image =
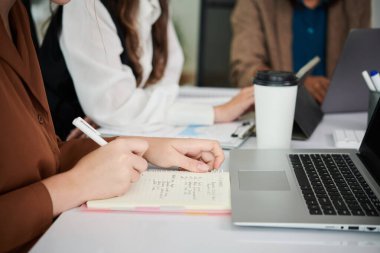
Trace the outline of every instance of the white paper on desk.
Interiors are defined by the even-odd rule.
[[[137,136],[160,137],[192,138],[216,140],[220,142],[222,148],[227,149],[231,149],[239,147],[245,140],[240,138],[235,137],[231,137],[231,134],[235,132],[237,128],[241,126],[243,121],[237,121],[235,122],[228,123],[209,125],[211,126],[199,125],[193,125],[178,127],[170,126],[162,127],[155,131],[149,132],[134,132],[117,130],[113,130],[101,128],[100,127],[99,132],[104,136]],[[253,120],[249,121],[253,124]]]
[[[188,104],[202,104],[215,106],[220,105],[226,103],[231,100],[231,97],[180,97],[176,99],[176,103],[177,102]]]
[[[179,92],[179,98],[190,98],[188,97],[197,98],[215,98],[226,97],[231,98],[239,93],[240,89],[236,88],[229,88],[211,87],[207,87],[185,86],[181,86]]]
[[[230,88],[208,87],[183,86],[180,89],[176,102],[178,102],[190,104],[194,103],[199,104],[205,104],[214,106],[223,104],[228,102],[233,97],[239,93],[240,89],[236,88]]]
[[[243,121],[238,121],[236,122],[219,124],[215,124],[210,126],[194,125],[190,125],[181,129],[178,133],[176,137],[192,138],[207,139],[215,140],[219,141],[221,146],[225,149],[231,149],[239,147],[245,140],[240,138],[230,136],[236,131],[236,129],[240,127]]]

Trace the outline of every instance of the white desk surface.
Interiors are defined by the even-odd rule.
[[[108,252],[166,252],[184,253],[189,252],[215,252],[219,253],[228,252],[305,252],[309,253],[318,252],[329,252],[340,253],[359,252],[363,253],[372,252],[380,253],[380,235],[376,233],[306,230],[302,229],[281,229],[244,227],[237,227],[231,224],[231,219],[229,215],[218,216],[194,215],[150,214],[121,212],[89,212],[73,209],[62,214],[36,244],[30,252],[78,252],[82,253],[87,252],[95,253]],[[326,115],[312,137],[306,142],[293,142],[293,148],[320,148],[333,147],[332,136],[333,129],[340,128],[364,130],[366,126],[366,113],[356,113],[354,114],[346,114]],[[244,144],[243,148],[255,147],[255,139],[251,138]],[[227,169],[228,164],[228,156],[223,168]]]

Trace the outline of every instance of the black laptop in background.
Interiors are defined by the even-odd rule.
[[[334,71],[330,85],[324,101],[322,105],[323,112],[328,113],[368,111],[368,101],[369,93],[368,88],[362,76],[362,71],[380,70],[380,51],[379,47],[380,43],[380,28],[375,28],[371,29],[355,29],[350,32],[347,38],[337,65]]]
[[[323,113],[334,113],[368,111],[368,103],[369,91],[361,73],[365,70],[369,71],[375,69],[380,71],[380,52],[379,48],[380,38],[380,27],[373,29],[355,29],[350,32],[346,40],[338,63],[334,71],[329,89],[321,106],[308,94],[305,88],[301,85],[298,92],[296,105],[295,116],[292,139],[297,140],[304,140],[309,138],[323,117]]]
[[[292,140],[305,140],[309,138],[312,134],[324,116],[319,104],[315,100],[308,92],[304,86],[305,85],[300,85],[298,89],[296,103],[292,136]]]

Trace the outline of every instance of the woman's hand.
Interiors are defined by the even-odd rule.
[[[131,184],[139,179],[141,173],[147,169],[148,164],[146,160],[142,157],[148,148],[148,144],[146,141],[137,139],[117,138],[106,145],[101,147],[82,158],[75,166],[72,170],[46,179],[43,182],[50,194],[53,205],[53,212],[55,216],[66,210],[79,205],[89,200],[109,198],[122,195],[127,192]]]
[[[221,123],[230,122],[235,120],[244,113],[253,105],[254,101],[254,87],[252,86],[250,87],[242,88],[240,92],[228,102],[222,105],[216,106],[214,107],[215,117],[215,123]]]
[[[306,77],[304,83],[305,87],[309,93],[317,102],[321,104],[323,101],[326,95],[327,91],[330,81],[326,78],[322,76],[308,76],[310,77]]]
[[[210,140],[192,139],[149,138],[144,138],[149,144],[149,149],[145,152],[144,157],[151,163],[157,166],[166,168],[173,167],[179,167],[192,172],[207,172],[219,168],[224,160],[224,154],[218,142]]]
[[[86,189],[90,190],[87,195],[87,199],[102,198],[106,198],[123,195],[128,189],[131,183],[136,182],[139,178],[141,173],[147,169],[148,164],[146,160],[142,157],[148,148],[148,143],[144,140],[119,137],[106,145],[92,152],[80,160],[71,172],[76,174],[76,177],[83,181],[82,184],[87,184]]]

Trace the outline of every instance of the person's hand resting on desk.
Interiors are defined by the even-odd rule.
[[[230,122],[235,120],[246,112],[254,103],[254,86],[249,86],[251,87],[242,88],[241,91],[228,102],[224,104],[214,107],[215,117],[214,123],[223,123]]]
[[[321,76],[310,76],[305,78],[304,83],[305,87],[309,93],[317,102],[321,104],[323,101],[326,95],[329,85],[330,81],[325,77]]]
[[[214,112],[215,116],[214,123],[223,123],[230,122],[235,120],[246,112],[253,105],[254,101],[253,90],[253,86],[250,87],[242,88],[240,92],[229,101],[227,103],[214,107]],[[86,137],[78,128],[74,128],[67,137],[66,141],[79,138],[84,138]],[[100,127],[90,118],[87,116],[83,119],[94,128],[96,129]]]
[[[218,142],[210,140],[182,138],[178,139],[174,138],[170,139],[166,138],[143,138],[149,142],[149,150],[143,155],[148,161],[157,166],[167,168],[176,166],[189,171],[196,172],[207,172],[219,168],[224,160],[224,154]]]

